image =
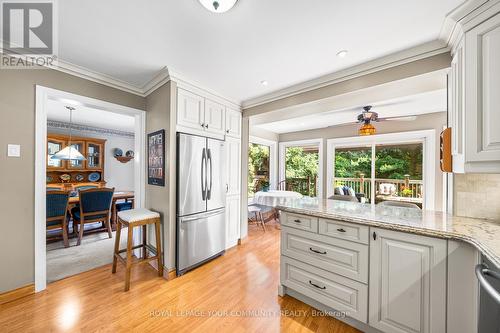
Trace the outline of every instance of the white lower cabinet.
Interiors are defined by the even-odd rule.
[[[313,299],[338,311],[345,311],[347,315],[360,321],[366,323],[367,319],[367,311],[366,302],[368,291],[367,285],[355,281],[312,266],[302,262],[286,257],[281,257],[281,279],[283,285]]]
[[[370,253],[369,311],[369,325],[387,333],[400,333],[404,332],[421,333],[441,333],[446,332],[446,286],[447,244],[445,240],[376,228],[371,228]]]
[[[238,241],[240,237],[240,196],[238,193],[237,195],[226,196],[226,249],[237,245]]]

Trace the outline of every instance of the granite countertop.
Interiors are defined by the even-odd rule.
[[[460,240],[470,243],[480,251],[493,263],[500,269],[500,222],[498,221],[453,216],[433,211],[427,211],[411,208],[406,208],[387,206],[375,206],[353,202],[308,198],[304,198],[291,201],[276,208],[284,211],[326,218],[330,218],[348,222],[367,225],[439,238]]]

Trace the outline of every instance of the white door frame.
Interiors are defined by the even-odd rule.
[[[135,207],[139,208],[144,207],[145,199],[145,151],[145,137],[146,115],[145,111],[70,93],[63,91],[36,85],[35,125],[35,237],[35,292],[43,291],[46,287],[46,192],[47,120],[47,102],[50,100],[56,100],[104,110],[108,112],[112,112],[136,117],[135,118],[135,142],[134,177]],[[134,234],[134,239],[139,239],[139,234]]]
[[[257,144],[269,147],[270,151],[269,167],[270,171],[269,177],[270,189],[277,189],[278,181],[277,169],[278,163],[277,165],[278,149],[278,142],[253,136],[249,136],[249,143]]]
[[[371,146],[373,157],[374,153],[374,145],[379,144],[387,144],[410,143],[414,142],[423,143],[423,168],[422,172],[424,189],[423,208],[427,210],[435,210],[435,191],[434,191],[436,172],[436,147],[435,143],[436,139],[436,132],[433,128],[429,130],[424,130],[364,136],[331,139],[327,140],[327,197],[333,195],[334,190],[332,186],[335,172],[334,165],[335,147],[342,147]],[[374,185],[375,174],[374,173],[374,161],[372,157],[372,195],[375,190]]]
[[[291,147],[309,146],[313,146],[317,145],[319,147],[318,166],[318,189],[317,198],[323,199],[323,138],[313,139],[295,141],[279,142],[279,182],[285,180],[285,163],[286,158],[285,156],[286,152],[286,148]]]

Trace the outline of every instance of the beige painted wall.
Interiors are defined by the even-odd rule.
[[[389,121],[376,123],[377,133],[380,134],[432,129],[436,130],[436,163],[435,167],[436,171],[435,196],[435,210],[442,210],[443,185],[443,174],[439,168],[439,135],[443,127],[447,122],[446,112],[436,113],[418,116],[416,120],[412,121]],[[323,177],[323,193],[326,198],[327,175],[327,160],[326,155],[327,139],[347,137],[353,137],[358,135],[359,124],[346,125],[291,133],[280,134],[279,141],[281,142],[323,138],[324,155],[323,168],[324,172]]]
[[[150,133],[158,130],[165,129],[166,140],[165,151],[166,158],[165,165],[166,171],[165,187],[146,184],[146,207],[160,213],[162,221],[162,225],[164,260],[165,265],[169,270],[175,267],[175,212],[176,160],[175,156],[176,152],[175,112],[176,108],[176,82],[169,81],[157,89],[146,98],[147,121],[146,122],[146,132]],[[154,239],[152,229],[148,232],[150,241]]]
[[[145,109],[145,99],[141,97],[60,72],[46,69],[36,70],[0,70],[0,183],[2,187],[0,194],[0,227],[2,231],[0,237],[0,293],[29,284],[34,282],[34,198],[35,182],[34,178],[35,166],[35,86],[40,85],[139,109]],[[21,158],[8,158],[6,150],[9,143],[21,145]]]
[[[500,193],[498,190],[500,187],[500,174],[454,174],[454,214],[460,216],[479,218],[495,219],[500,221]]]

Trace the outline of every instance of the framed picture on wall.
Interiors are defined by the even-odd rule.
[[[161,186],[165,186],[165,130],[160,130],[155,132],[148,134],[148,184],[153,185]]]

